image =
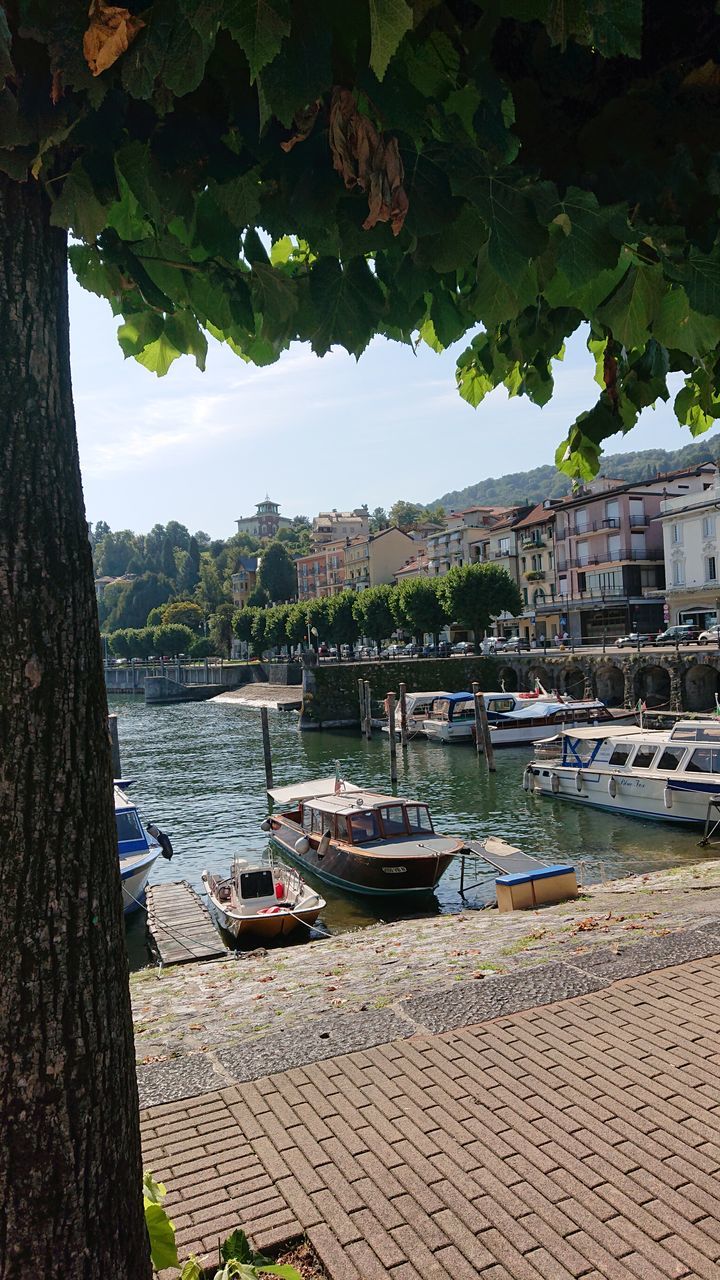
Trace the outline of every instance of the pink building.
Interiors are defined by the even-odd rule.
[[[343,590],[345,583],[345,554],[348,539],[344,539],[319,545],[308,555],[296,558],[295,562],[298,580],[298,600],[303,601],[322,596],[331,596]]]

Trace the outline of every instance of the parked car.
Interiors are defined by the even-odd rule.
[[[720,640],[720,626],[714,625],[700,632],[698,643],[718,643]]]
[[[421,650],[419,645],[412,641],[404,646],[401,651],[402,656],[411,657],[416,657],[421,656]]]
[[[451,653],[451,645],[446,641],[442,641],[438,643],[437,652],[437,657],[448,657]]]
[[[458,642],[452,645],[451,652],[454,655],[465,655],[474,653],[474,645],[468,642]]]
[[[646,633],[639,633],[633,632],[626,635],[618,637],[615,642],[616,646],[620,648],[627,647],[637,647],[638,645],[651,644],[655,641],[654,635]]]
[[[661,645],[666,644],[684,644],[699,643],[700,631],[696,626],[688,624],[684,624],[669,627],[664,631],[658,634],[655,639],[655,644]]]
[[[522,650],[530,650],[531,646],[529,641],[518,635],[514,635],[506,639],[503,647],[505,651],[512,652],[518,652]]]
[[[356,657],[360,660],[367,660],[375,658],[377,655],[375,649],[369,646],[363,646],[356,650]]]
[[[404,654],[404,646],[399,644],[391,644],[381,651],[381,657],[386,658],[396,658]]]

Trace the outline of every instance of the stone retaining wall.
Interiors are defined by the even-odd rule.
[[[299,728],[306,730],[357,726],[359,722],[358,679],[367,680],[370,684],[374,713],[381,714],[381,704],[389,691],[398,692],[399,684],[405,682],[408,692],[439,690],[454,692],[470,689],[473,681],[477,681],[482,689],[498,688],[497,660],[485,657],[473,657],[444,660],[440,659],[377,661],[351,663],[314,665],[312,661],[313,655],[308,655],[303,671],[303,702]]]

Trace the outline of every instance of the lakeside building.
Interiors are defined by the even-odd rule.
[[[369,514],[367,505],[348,512],[333,510],[319,513],[313,520],[312,525],[313,548],[316,548],[325,543],[334,543],[341,539],[350,539],[360,536],[367,536],[369,532]]]
[[[394,572],[393,576],[396,584],[411,578],[421,577],[424,578],[428,577],[428,560],[426,551],[421,551],[410,557]]]
[[[688,623],[704,628],[720,620],[720,592],[717,526],[720,509],[720,478],[715,468],[708,464],[705,470],[709,481],[702,490],[671,497],[662,502],[659,522],[662,527],[669,624]]]
[[[555,510],[555,581],[551,599],[536,607],[536,620],[539,625],[545,618],[550,625],[559,612],[558,630],[567,632],[576,643],[595,643],[633,631],[653,633],[661,630],[664,618],[665,565],[661,524],[658,519],[663,501],[705,491],[718,471],[714,464],[705,464],[660,475],[646,481],[625,484],[602,476],[592,482],[578,494],[562,500]]]
[[[417,554],[417,545],[411,537],[395,526],[377,533],[350,539],[345,549],[345,585],[356,590],[393,583],[395,574],[410,557]]]
[[[348,538],[343,538],[333,542],[321,543],[309,554],[295,558],[298,587],[298,600],[303,601],[322,596],[330,596],[336,594],[345,587],[345,557]]]
[[[519,634],[525,641],[551,639],[560,629],[560,609],[547,607],[555,595],[555,511],[561,502],[548,499],[538,504],[515,524],[514,530],[518,545],[518,584],[525,608],[516,620]]]
[[[489,529],[507,518],[516,508],[497,506],[476,506],[449,513],[446,528],[426,536],[428,577],[444,576],[455,565],[473,564],[488,557],[483,554],[483,545],[487,542]]]
[[[243,608],[247,605],[247,600],[257,586],[257,572],[259,564],[259,558],[255,556],[240,556],[235,572],[231,576],[232,598],[234,606]]]
[[[264,500],[256,504],[256,512],[254,516],[243,517],[236,519],[237,531],[241,533],[246,533],[259,538],[272,538],[276,536],[279,529],[292,527],[292,520],[279,514],[280,510],[279,504],[271,501],[267,495]]]

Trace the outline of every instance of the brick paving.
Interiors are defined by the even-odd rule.
[[[182,1255],[214,1256],[218,1239],[241,1225],[258,1248],[271,1248],[306,1233],[332,1280],[541,1280],[679,1280],[720,1276],[720,955],[615,982],[602,990],[438,1034],[420,1034],[144,1110],[144,1165],[168,1185],[168,1204]]]

